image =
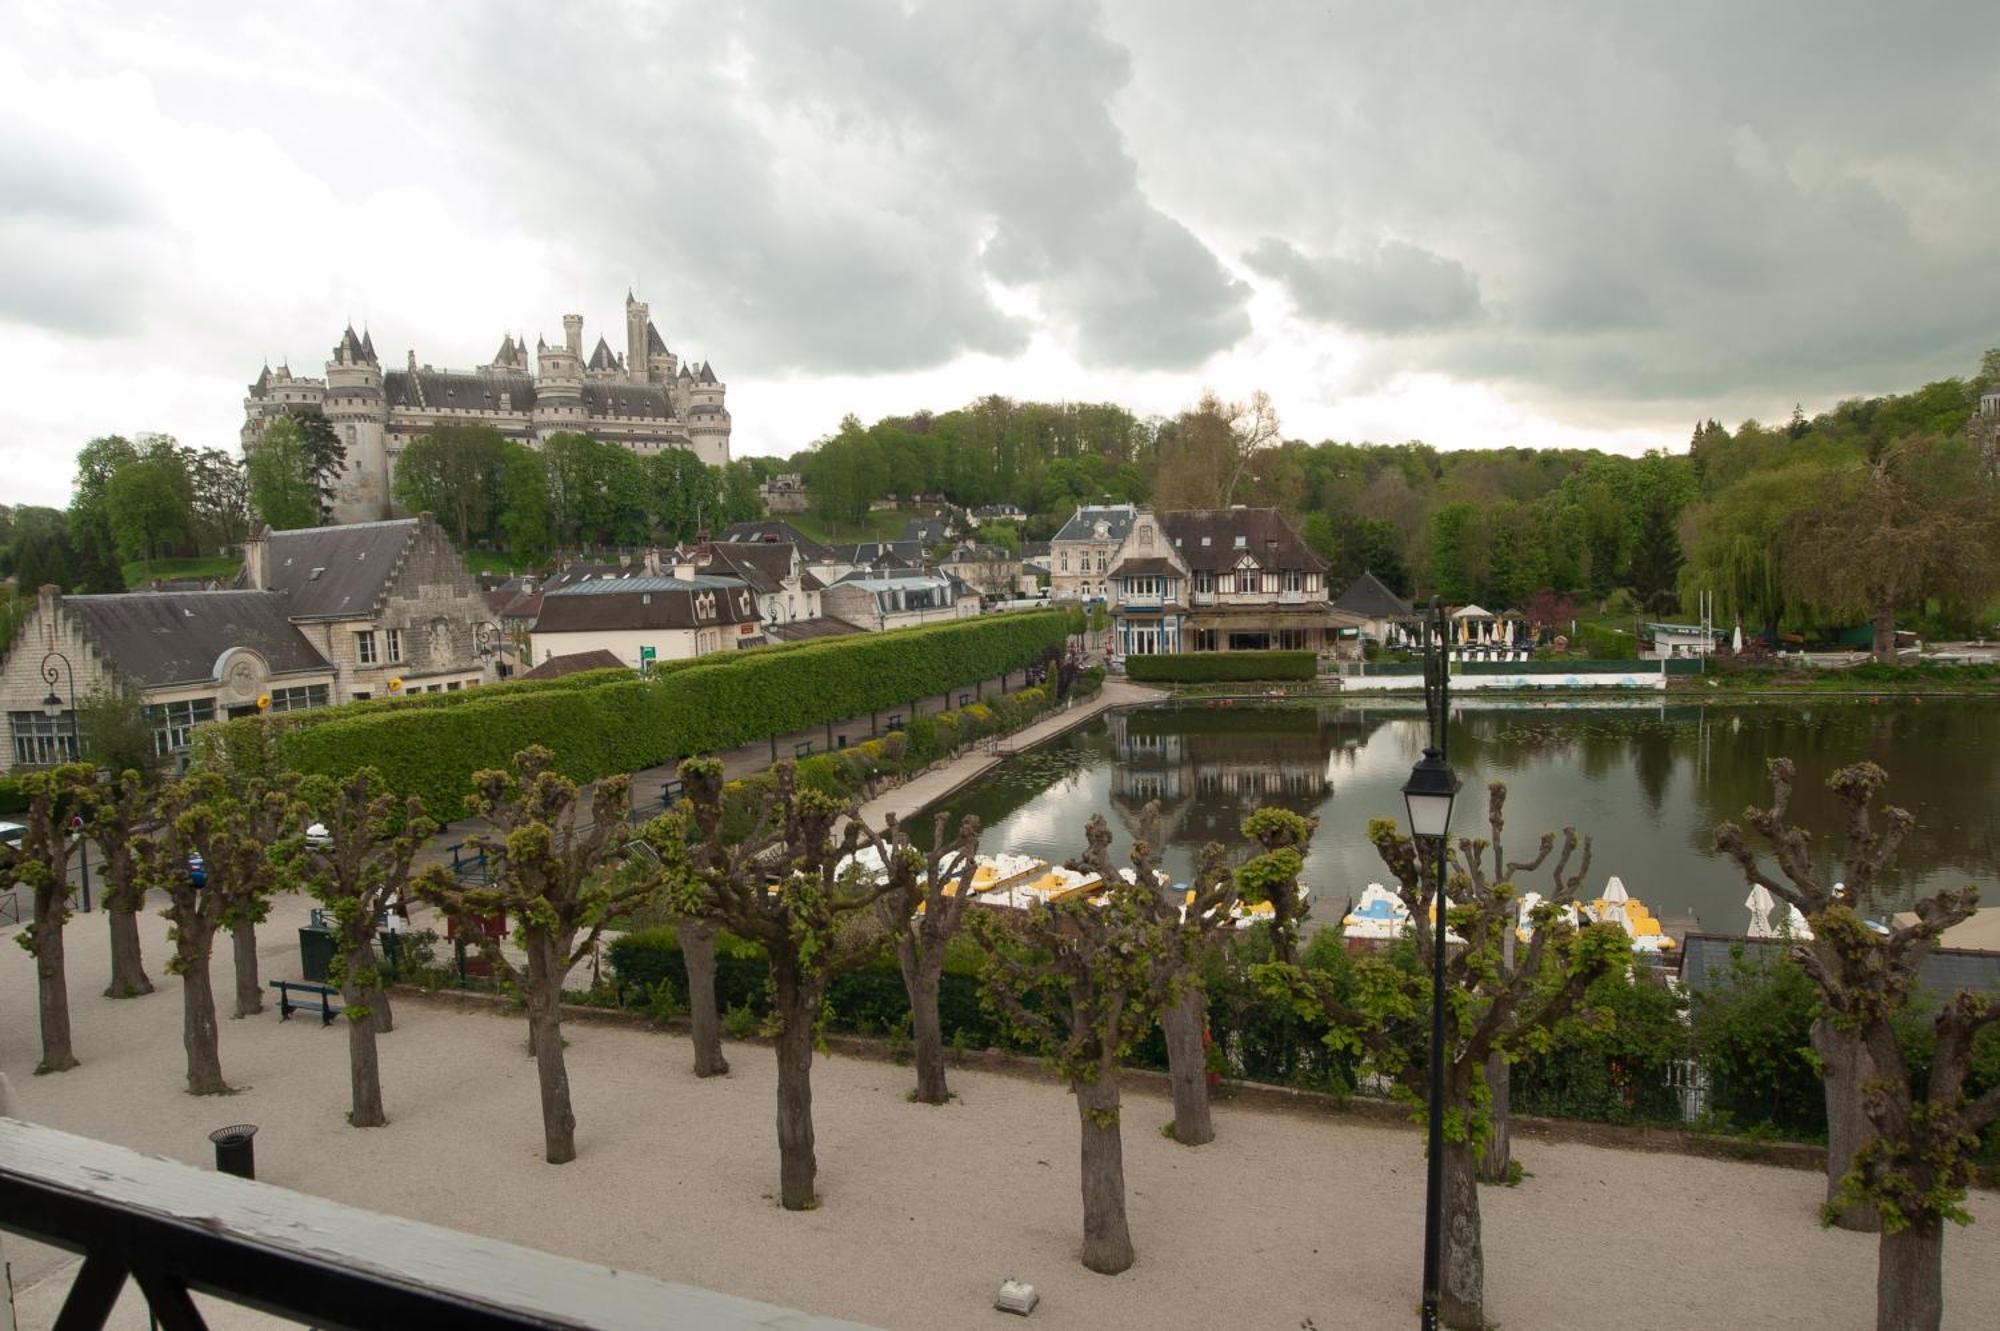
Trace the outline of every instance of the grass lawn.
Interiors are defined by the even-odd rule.
[[[788,522],[810,539],[826,544],[836,544],[875,541],[885,542],[902,539],[908,522],[918,518],[934,516],[937,510],[928,506],[923,508],[871,511],[864,522],[858,524],[849,522],[829,523],[810,513],[781,515],[774,519]]]
[[[122,565],[123,578],[128,587],[144,589],[153,579],[231,578],[241,566],[241,560],[231,554],[185,558],[164,558],[147,561],[132,561]]]
[[[499,574],[503,575],[515,573],[535,571],[534,567],[505,552],[473,549],[460,551],[461,558],[469,572],[476,576],[483,573]]]

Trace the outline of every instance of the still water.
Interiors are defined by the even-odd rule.
[[[1919,828],[1904,846],[1895,885],[1904,896],[1975,881],[2000,905],[2000,702],[1972,701],[1890,705],[1817,701],[1717,707],[1653,703],[1473,703],[1454,710],[1449,737],[1451,761],[1465,783],[1452,821],[1455,835],[1484,834],[1485,786],[1496,779],[1508,786],[1506,844],[1513,859],[1533,850],[1540,832],[1570,825],[1593,839],[1593,865],[1582,895],[1596,896],[1613,873],[1670,926],[1739,933],[1747,923],[1746,889],[1733,866],[1709,850],[1715,825],[1768,798],[1765,761],[1789,755],[1799,770],[1792,819],[1814,831],[1827,871],[1837,874],[1841,822],[1825,778],[1840,765],[1870,759],[1890,772],[1887,799],[1914,812]],[[1404,818],[1399,789],[1423,749],[1425,725],[1420,702],[1364,705],[1166,705],[1113,712],[1013,760],[937,807],[983,820],[982,848],[1064,861],[1082,851],[1082,827],[1094,812],[1106,815],[1121,863],[1139,812],[1149,800],[1161,804],[1171,871],[1183,876],[1206,841],[1240,845],[1239,822],[1260,804],[1281,805],[1321,820],[1305,868],[1321,920],[1385,873],[1364,832],[1371,817]],[[1545,890],[1546,868],[1522,883]]]

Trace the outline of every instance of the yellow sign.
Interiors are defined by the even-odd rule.
[[[271,705],[271,696],[267,693],[259,695],[256,701],[257,708],[261,711],[268,710]]]
[[[398,677],[389,679],[387,685],[388,691],[392,694],[401,692],[403,685],[403,681]]]

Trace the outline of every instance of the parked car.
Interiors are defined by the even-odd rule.
[[[18,848],[22,843],[27,829],[21,824],[9,821],[0,821],[0,843]]]
[[[308,827],[305,832],[305,843],[308,848],[315,849],[323,849],[330,848],[332,844],[332,838],[330,832],[323,823],[315,822]]]

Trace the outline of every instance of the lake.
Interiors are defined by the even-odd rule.
[[[1881,704],[1845,700],[1709,706],[1655,702],[1469,702],[1454,708],[1449,737],[1451,761],[1465,784],[1454,813],[1453,835],[1485,834],[1485,784],[1498,779],[1508,786],[1505,844],[1512,859],[1532,851],[1541,832],[1571,825],[1594,840],[1591,872],[1581,895],[1594,898],[1614,873],[1676,932],[1688,927],[1740,933],[1747,923],[1746,888],[1734,866],[1709,850],[1715,825],[1768,798],[1766,760],[1789,755],[1799,771],[1792,820],[1811,829],[1833,876],[1842,833],[1838,807],[1823,783],[1837,767],[1866,758],[1890,772],[1887,800],[1912,810],[1919,827],[1902,849],[1895,885],[1903,897],[1975,881],[2000,905],[2000,700]],[[1111,712],[1002,766],[936,807],[982,819],[981,848],[1065,860],[1081,852],[1086,819],[1104,813],[1122,863],[1139,811],[1152,799],[1161,803],[1170,870],[1184,876],[1207,841],[1241,845],[1240,820],[1261,804],[1278,804],[1321,820],[1305,868],[1321,921],[1386,873],[1364,833],[1371,817],[1405,818],[1399,789],[1424,748],[1425,720],[1416,699],[1360,705],[1162,705]],[[1547,891],[1549,865],[1521,885]],[[929,813],[912,830],[929,837]]]

